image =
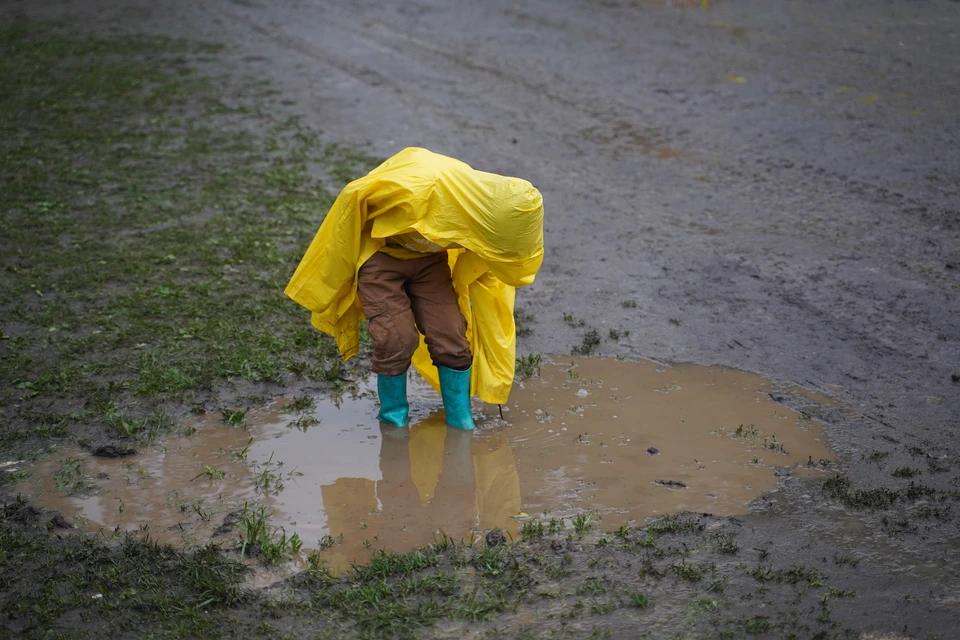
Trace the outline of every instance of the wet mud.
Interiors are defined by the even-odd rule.
[[[682,511],[732,515],[747,513],[751,500],[777,488],[777,468],[803,468],[815,474],[833,458],[824,440],[822,424],[772,401],[769,382],[756,375],[727,368],[571,357],[544,366],[539,375],[517,385],[500,419],[497,407],[484,407],[476,433],[447,428],[438,395],[411,373],[412,421],[406,430],[378,424],[376,394],[367,386],[338,399],[317,398],[314,410],[296,411],[293,399],[280,399],[264,409],[249,411],[240,426],[227,426],[220,415],[206,415],[186,421],[190,436],[174,438],[132,457],[100,458],[78,450],[64,450],[33,469],[33,478],[15,488],[37,504],[60,511],[91,531],[140,531],[162,541],[192,544],[214,540],[228,545],[240,542],[232,524],[245,504],[264,504],[272,513],[272,525],[303,539],[305,549],[320,549],[334,572],[365,560],[377,550],[408,551],[444,534],[470,543],[495,527],[515,539],[527,519],[555,519],[570,528],[576,517],[587,513],[603,529],[642,523],[648,517]]]

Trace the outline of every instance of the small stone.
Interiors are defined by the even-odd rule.
[[[50,525],[52,528],[63,529],[68,529],[72,528],[71,522],[67,520],[61,512],[55,511],[50,521]]]
[[[121,447],[111,444],[106,444],[95,448],[92,452],[92,456],[114,458],[129,456],[137,453],[135,449],[127,447]]]
[[[227,514],[224,519],[222,524],[213,532],[213,537],[223,536],[232,531],[242,512],[239,510]]]
[[[658,449],[654,447],[649,447],[646,451],[647,454],[651,456],[658,455],[660,453]]]
[[[665,480],[659,479],[654,481],[655,484],[660,486],[672,488],[687,488],[686,484],[680,481],[670,480]]]
[[[485,540],[487,547],[496,547],[505,544],[506,540],[503,532],[499,529],[494,529],[487,533]]]
[[[96,478],[102,480],[109,480],[110,478],[109,474],[105,473],[106,472],[101,472],[96,475]]]
[[[951,374],[951,381],[955,383],[960,382],[960,374]]]

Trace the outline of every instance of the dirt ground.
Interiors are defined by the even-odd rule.
[[[657,606],[593,611],[585,618],[565,617],[548,595],[489,616],[443,623],[411,632],[418,637],[757,637],[952,638],[960,624],[960,47],[960,4],[950,0],[874,2],[734,0],[692,3],[567,0],[560,2],[334,2],[304,0],[112,3],[79,0],[61,3],[6,2],[0,14],[60,19],[83,31],[174,37],[221,44],[217,74],[264,78],[278,93],[277,113],[297,115],[326,139],[380,158],[412,145],[463,158],[476,168],[528,178],[544,193],[546,258],[535,283],[517,294],[517,305],[534,316],[519,344],[520,353],[569,354],[594,328],[602,338],[595,355],[726,365],[762,374],[781,386],[775,399],[825,420],[841,474],[825,485],[785,476],[779,492],[756,502],[752,514],[737,520],[685,514],[664,553],[652,561],[629,550],[547,540],[530,542],[524,557],[553,553],[567,558],[579,590],[598,572],[621,586],[595,586],[596,593],[617,591],[637,576],[668,575],[650,589]],[[231,613],[236,619],[271,619],[283,633],[337,638],[338,629],[279,607]],[[735,536],[737,555],[712,547],[690,564],[664,564],[672,551]],[[836,399],[819,406],[789,390],[794,383]],[[391,625],[362,627],[359,635],[407,635],[411,629]],[[586,320],[580,328],[564,320],[566,313]],[[563,574],[543,580],[563,590]]]

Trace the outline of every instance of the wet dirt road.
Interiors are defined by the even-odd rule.
[[[939,465],[922,479],[941,489],[957,488],[960,420],[960,4],[952,1],[871,3],[728,0],[704,10],[653,2],[364,2],[218,0],[140,5],[118,16],[131,29],[227,43],[238,73],[262,74],[296,105],[288,107],[333,140],[365,145],[382,157],[414,144],[463,158],[477,168],[527,177],[545,193],[547,256],[535,285],[518,292],[518,305],[535,315],[533,334],[520,340],[520,352],[568,353],[591,327],[600,331],[599,354],[729,365],[758,373],[782,384],[798,383],[836,397],[848,412],[825,406],[821,411],[844,471],[859,486],[887,485],[895,467]],[[899,536],[885,536],[878,518],[855,515],[857,536],[848,536],[848,522],[798,488],[788,509],[774,505],[748,522],[756,541],[783,540],[783,551],[799,559],[814,549],[828,553],[834,540],[855,540],[865,548],[880,538],[891,548],[875,554],[880,565],[858,606],[893,625],[899,615],[883,597],[929,580],[907,556],[956,558],[956,520]],[[896,567],[905,582],[882,582],[883,562]],[[956,594],[936,590],[934,602],[957,602]],[[103,17],[95,2],[69,7]],[[956,584],[957,570],[948,566],[940,584]],[[564,321],[565,312],[585,320],[583,328]],[[784,391],[787,404],[810,404]]]
[[[889,3],[863,11],[858,3],[720,2],[707,11],[639,2],[448,3],[333,3],[291,1],[206,3],[209,11],[190,29],[203,37],[238,38],[239,64],[276,82],[311,122],[339,140],[364,144],[384,157],[411,144],[462,157],[479,168],[528,177],[545,193],[547,258],[535,285],[518,292],[518,305],[535,314],[534,334],[520,342],[521,351],[563,353],[580,342],[583,331],[562,321],[568,311],[602,331],[602,354],[727,364],[827,391],[873,421],[870,431],[915,446],[956,448],[960,387],[950,376],[960,372],[960,9],[955,2]],[[864,434],[835,430],[837,443],[860,450]],[[606,340],[609,327],[629,329],[629,338]]]

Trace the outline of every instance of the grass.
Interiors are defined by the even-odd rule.
[[[79,496],[91,494],[97,492],[98,487],[90,481],[91,476],[83,471],[84,460],[77,458],[71,457],[62,461],[61,464],[54,473],[54,478],[57,489],[70,496]]]
[[[252,506],[245,503],[243,511],[239,516],[236,525],[239,531],[242,545],[239,556],[243,557],[248,552],[258,557],[267,564],[277,564],[287,559],[300,550],[302,546],[302,542],[296,533],[288,537],[285,530],[281,527],[271,527],[269,523],[269,513],[263,505]]]
[[[523,524],[520,530],[520,536],[522,540],[532,540],[544,537],[544,527],[542,521],[538,520],[529,520]]]
[[[893,471],[891,475],[898,478],[912,478],[916,476],[921,474],[921,471],[917,469],[908,467],[899,467]]]
[[[309,164],[321,166],[338,183],[368,170],[377,160],[342,147],[327,145],[296,119],[275,120],[266,115],[266,91],[254,82],[227,88],[193,72],[192,61],[215,54],[217,47],[160,38],[103,38],[69,34],[52,24],[16,21],[0,27],[4,51],[0,66],[0,206],[6,223],[0,229],[0,385],[5,441],[15,425],[22,434],[58,422],[60,437],[77,437],[98,431],[123,439],[150,440],[175,428],[175,420],[163,411],[170,401],[209,402],[232,381],[280,383],[299,378],[341,384],[350,371],[341,365],[333,340],[310,328],[308,314],[283,296],[281,290],[332,201],[331,192],[306,170]],[[11,438],[28,447],[31,436]]]
[[[601,342],[600,333],[595,329],[590,329],[583,334],[581,344],[574,347],[571,351],[571,355],[588,356],[594,353]]]
[[[533,329],[531,325],[535,322],[535,314],[527,311],[517,306],[514,311],[515,332],[517,337],[526,337],[533,334]]]
[[[825,493],[845,505],[856,509],[878,509],[887,508],[893,505],[901,495],[899,491],[884,488],[864,489],[853,489],[851,481],[846,477],[838,475],[824,480],[822,486]]]
[[[585,321],[574,314],[569,312],[563,312],[563,318],[564,322],[569,326],[575,328],[579,328],[585,326]]]
[[[515,367],[516,375],[521,380],[529,378],[540,374],[543,363],[541,354],[537,353],[525,355],[517,358]]]

